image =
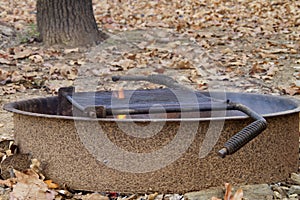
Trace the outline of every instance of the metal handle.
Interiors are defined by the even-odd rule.
[[[220,157],[224,158],[227,156],[225,155],[230,155],[236,152],[237,151],[257,136],[267,128],[267,123],[265,119],[263,117],[244,105],[240,104],[233,103],[229,103],[230,107],[230,109],[234,110],[238,110],[243,112],[252,118],[256,120],[244,128],[239,132],[233,136],[224,144],[224,148],[220,149],[218,153]]]
[[[224,144],[224,148],[223,148],[218,152],[220,157],[224,158],[227,155],[233,154],[257,136],[266,129],[267,125],[267,123],[265,119],[261,119],[254,122],[244,128],[239,132],[233,136]]]

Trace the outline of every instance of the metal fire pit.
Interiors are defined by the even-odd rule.
[[[183,193],[221,185],[225,182],[240,184],[267,183],[282,181],[298,169],[299,117],[299,102],[293,99],[267,95],[241,93],[201,92],[191,91],[180,86],[171,80],[160,84],[171,86],[177,86],[172,89],[163,89],[124,91],[124,98],[120,98],[117,91],[112,92],[106,91],[74,93],[74,88],[62,88],[57,97],[52,97],[33,99],[6,104],[3,108],[14,113],[15,135],[15,142],[19,147],[21,153],[29,153],[43,163],[45,175],[60,184],[65,184],[74,189],[101,191],[136,192],[146,192],[150,191]],[[159,127],[157,133],[152,133],[150,127]],[[186,101],[190,96],[195,98],[193,102]],[[115,77],[114,80],[128,80],[125,78]],[[126,116],[126,119],[118,119],[119,116]],[[215,98],[225,95],[226,99]],[[157,83],[156,78],[151,81]]]

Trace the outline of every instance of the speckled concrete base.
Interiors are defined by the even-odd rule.
[[[250,123],[250,119],[226,120],[221,136],[210,154],[204,158],[199,159],[199,150],[209,126],[209,121],[200,122],[200,127],[192,143],[188,149],[179,159],[167,166],[154,172],[140,173],[121,172],[107,167],[90,154],[83,144],[78,134],[73,120],[67,119],[55,119],[14,114],[15,132],[15,140],[22,153],[30,153],[42,162],[45,167],[45,175],[60,184],[67,184],[70,188],[97,191],[142,192],[152,191],[181,193],[198,190],[214,186],[219,186],[227,182],[234,184],[270,183],[286,179],[291,172],[296,172],[298,168],[299,118],[298,113],[287,115],[267,118],[268,128],[259,136],[236,153],[223,159],[218,157],[216,153],[229,138]],[[162,131],[157,135],[148,139],[133,138],[122,133],[115,122],[102,122],[100,124],[110,140],[127,151],[140,152],[149,152],[159,149],[170,141],[174,136],[178,127],[178,122],[167,122]],[[91,127],[97,126],[89,121],[80,121],[79,124],[85,124]],[[183,122],[190,126],[194,122]],[[98,140],[94,136],[90,140]],[[86,131],[86,138],[90,137]]]

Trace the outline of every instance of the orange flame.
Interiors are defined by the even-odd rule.
[[[118,98],[120,99],[124,99],[125,97],[125,96],[123,88],[120,88],[118,91]]]
[[[123,88],[120,88],[118,91],[118,93],[117,98],[120,99],[124,99],[125,97],[124,91]],[[117,115],[117,119],[126,119],[126,115]]]

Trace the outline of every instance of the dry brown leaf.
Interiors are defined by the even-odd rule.
[[[4,58],[0,58],[0,64],[5,64],[9,65],[12,64],[12,61],[9,60]]]
[[[77,76],[78,71],[76,67],[69,66],[67,65],[63,65],[60,69],[60,71],[61,75],[69,80],[75,80],[75,79]]]
[[[266,81],[268,80],[272,80],[274,78],[272,76],[264,75],[266,76],[261,76],[262,79]]]
[[[96,193],[92,193],[94,194],[89,194],[82,196],[82,200],[109,200],[109,197],[101,195],[102,194]]]
[[[273,76],[279,71],[278,67],[275,66],[271,66],[267,71],[267,76]]]
[[[83,59],[78,59],[77,62],[78,65],[84,65],[86,63],[85,59],[81,58]]]
[[[40,55],[31,55],[33,56],[29,56],[29,59],[33,61],[35,63],[43,63],[44,61],[42,56]]]
[[[278,59],[278,55],[267,53],[259,53],[259,55],[263,58],[269,58],[274,59]]]
[[[24,77],[28,78],[32,78],[38,76],[38,72],[34,71],[33,72],[29,72],[24,74]]]
[[[234,195],[232,195],[232,185],[229,183],[225,183],[225,187],[226,191],[225,190],[224,200],[242,200],[243,198],[243,191],[242,189],[238,189]],[[213,196],[211,200],[221,200],[221,199],[214,197]]]
[[[49,74],[52,75],[60,72],[60,69],[58,65],[54,65],[56,66],[51,66],[49,70]]]
[[[10,188],[11,188],[16,184],[16,180],[18,179],[15,178],[11,178],[4,180],[0,180],[0,185],[6,186]]]
[[[123,60],[119,60],[118,62],[113,62],[112,65],[115,66],[121,66],[123,70],[127,70],[136,66],[134,65],[135,63],[133,60],[129,59],[121,59]]]
[[[33,53],[31,49],[26,49],[24,50],[16,51],[14,56],[12,57],[15,59],[22,59],[28,57]]]
[[[136,58],[136,55],[138,54],[130,53],[125,53],[123,56],[128,59],[133,60],[137,59]]]
[[[228,48],[225,49],[221,51],[223,54],[233,54],[234,53],[232,49]]]
[[[231,200],[242,200],[243,198],[243,190],[240,188],[239,188],[234,195],[232,199],[231,197]]]
[[[16,89],[13,87],[7,87],[5,88],[1,88],[2,91],[0,92],[2,95],[11,94],[15,94],[16,93]]]
[[[43,174],[42,175],[42,170],[40,161],[36,159],[31,159],[31,163],[30,168],[32,170],[37,174],[39,175],[40,179],[44,180],[45,178]]]
[[[260,51],[267,54],[275,54],[284,53],[288,53],[291,51],[288,49],[272,49],[268,50],[262,49]]]
[[[209,48],[212,46],[208,43],[209,42],[205,40],[201,40],[199,43],[199,45],[203,47],[208,49]]]
[[[2,81],[8,79],[9,75],[8,71],[4,70],[5,69],[0,69],[0,81]]]
[[[11,81],[14,82],[18,82],[23,79],[23,76],[18,73],[20,72],[14,71],[13,71],[11,75]]]
[[[260,65],[256,63],[254,63],[250,71],[251,76],[252,75],[256,73],[261,73],[266,72],[266,69]]]
[[[181,60],[179,61],[174,63],[175,68],[178,69],[189,69],[194,68],[192,64],[191,65],[190,61],[186,60]]]
[[[240,61],[236,61],[234,62],[230,62],[226,63],[226,66],[243,66],[246,64]]]
[[[26,91],[26,87],[22,84],[18,85],[16,85],[15,88],[18,92],[25,92]]]
[[[148,196],[147,200],[154,200],[158,195],[158,194],[156,191],[155,193],[148,195]]]
[[[283,88],[284,93],[288,94],[289,95],[293,96],[297,94],[300,94],[300,88],[296,87],[291,87],[287,88]]]
[[[46,183],[49,189],[55,189],[59,188],[59,185],[55,183],[51,180],[45,180],[44,182]]]
[[[226,189],[225,193],[224,200],[231,200],[232,187],[230,183],[225,183],[225,189]]]
[[[23,199],[21,200],[37,199],[52,200],[55,198],[56,192],[52,190],[49,190],[46,183],[39,179],[39,175],[37,174],[32,170],[27,170],[27,171],[23,173],[19,171],[15,170],[14,171],[17,180],[17,184],[13,187],[13,190],[10,194],[10,199],[13,200],[18,200]]]
[[[64,52],[66,54],[72,53],[79,52],[79,48],[73,48],[71,49],[65,49]]]

